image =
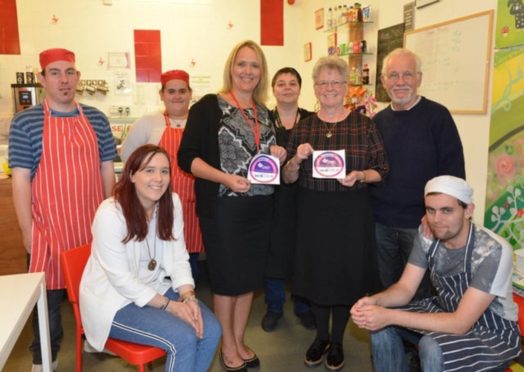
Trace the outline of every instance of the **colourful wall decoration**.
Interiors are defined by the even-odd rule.
[[[161,60],[161,35],[160,30],[134,30],[135,61],[136,71],[136,82],[160,82],[160,77],[162,69]]]
[[[283,0],[260,0],[260,43],[262,45],[284,46],[284,11]]]
[[[488,159],[488,172],[486,196],[486,207],[484,225],[507,239],[515,249],[524,248],[524,103],[524,48],[518,48],[497,51],[494,56],[494,65],[492,95],[492,104],[490,134],[490,143]]]
[[[495,48],[502,48],[520,45],[524,45],[524,4],[523,0],[498,0],[497,19],[497,25],[495,43]]]
[[[16,0],[0,0],[0,54],[20,54],[20,49],[19,34],[17,16]]]

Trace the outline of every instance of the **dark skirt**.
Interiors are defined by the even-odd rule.
[[[272,196],[255,196],[251,197],[218,197],[216,213],[213,218],[205,217],[200,217],[200,223],[207,259],[211,289],[214,294],[234,296],[250,292],[263,286],[267,255],[268,250],[272,215]]]
[[[282,184],[275,190],[274,209],[269,252],[267,262],[266,276],[272,278],[286,279],[290,278],[293,268],[293,261],[296,242],[296,198],[297,184],[288,185]]]
[[[376,265],[373,235],[373,222],[371,206],[367,189],[363,189],[345,192],[319,192],[299,188],[297,202],[297,243],[295,255],[295,266],[293,278],[293,294],[307,298],[318,305],[352,305],[361,297],[377,288],[378,279]]]

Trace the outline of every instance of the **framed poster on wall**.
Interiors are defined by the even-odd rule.
[[[324,8],[319,8],[321,9],[316,10],[314,14],[315,14],[315,29],[318,30],[323,28],[324,26]]]
[[[313,43],[309,42],[305,44],[304,45],[304,61],[307,62],[311,60],[312,58],[312,44]]]

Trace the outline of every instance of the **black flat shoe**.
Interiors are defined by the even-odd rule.
[[[239,366],[233,367],[226,364],[223,358],[223,355],[221,351],[219,351],[219,359],[223,369],[229,372],[247,372],[247,366],[245,362]]]
[[[306,312],[300,313],[296,313],[295,311],[295,315],[299,318],[302,325],[307,329],[312,330],[316,329],[315,319],[313,314],[311,310],[307,310]]]
[[[282,312],[280,313],[273,312],[268,310],[262,319],[261,324],[262,329],[266,332],[270,332],[272,331],[277,327],[279,319],[282,318],[283,314]]]
[[[323,359],[324,355],[327,350],[329,346],[329,340],[320,340],[319,338],[315,338],[315,339],[309,348],[306,353],[306,357],[304,363],[309,366],[315,366],[321,363]]]
[[[326,368],[333,371],[337,371],[341,369],[344,365],[344,356],[342,344],[337,342],[333,342],[329,347],[326,357],[325,364]]]
[[[257,355],[255,353],[254,356],[252,358],[248,359],[244,359],[244,361],[246,365],[247,368],[258,368],[260,365],[260,361]]]

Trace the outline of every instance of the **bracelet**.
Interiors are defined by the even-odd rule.
[[[293,171],[298,171],[300,168],[300,164],[296,165],[298,164],[293,164],[292,159],[289,159],[287,163],[286,162],[286,167],[293,166],[295,166],[289,170]]]
[[[166,308],[167,310],[169,303],[170,305],[171,300],[168,298],[164,305],[161,308],[161,310],[166,311]]]

